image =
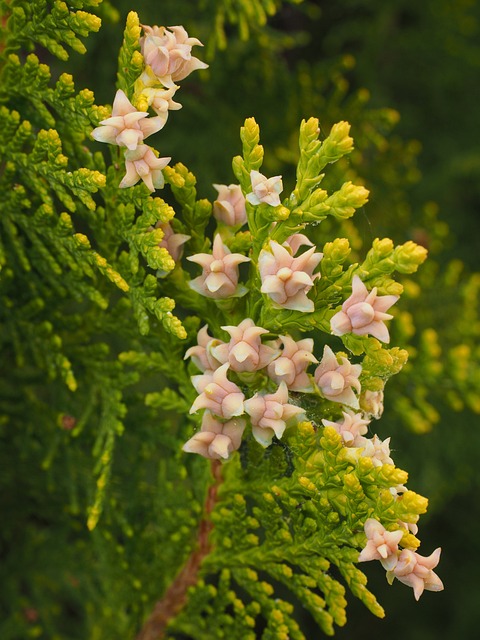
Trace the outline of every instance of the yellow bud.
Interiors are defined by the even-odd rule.
[[[300,478],[299,476],[299,481],[300,485],[306,489],[308,491],[312,492],[316,492],[316,488],[314,484],[307,478],[305,476],[301,476]]]
[[[377,254],[381,257],[386,257],[392,252],[394,247],[393,242],[390,238],[386,238],[380,239],[376,238],[373,243],[373,248],[376,254]]]
[[[341,122],[334,124],[332,128],[329,136],[331,140],[337,144],[340,150],[343,154],[350,152],[353,148],[353,139],[349,136],[350,128],[350,124],[345,121],[341,121]]]
[[[411,241],[409,241],[397,247],[396,247],[394,255],[396,269],[402,273],[414,273],[425,260],[428,252],[426,248]]]
[[[148,98],[144,94],[140,94],[135,97],[133,101],[134,106],[136,107],[138,111],[142,111],[146,112],[148,109]]]
[[[290,215],[290,210],[282,205],[280,205],[275,208],[275,219],[279,221],[287,220]]]

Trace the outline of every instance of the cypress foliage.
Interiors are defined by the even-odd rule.
[[[401,532],[400,545],[415,556],[420,543],[413,530],[428,501],[404,486],[408,477],[388,457],[388,442],[365,438],[352,447],[342,434],[340,421],[354,408],[371,419],[381,412],[368,406],[368,394],[381,394],[388,379],[403,369],[408,352],[364,332],[333,332],[334,322],[359,279],[374,296],[395,298],[416,285],[394,280],[395,273],[411,276],[424,261],[427,251],[412,241],[396,246],[389,238],[377,239],[363,258],[350,219],[367,201],[369,192],[346,171],[344,158],[354,151],[347,121],[340,121],[324,136],[315,117],[300,125],[298,164],[290,195],[276,201],[255,196],[254,175],[269,168],[256,121],[248,117],[241,130],[242,154],[233,159],[233,173],[246,197],[247,230],[228,226],[212,212],[218,204],[198,195],[195,174],[176,160],[161,173],[168,187],[157,197],[137,166],[139,184],[121,188],[134,157],[120,145],[101,148],[90,137],[113,115],[110,106],[97,106],[91,90],[76,90],[72,77],[64,72],[56,79],[40,57],[44,49],[61,60],[68,59],[68,48],[84,53],[83,38],[100,27],[95,0],[70,2],[4,0],[1,4],[4,19],[0,96],[3,139],[1,150],[0,307],[2,480],[7,521],[1,535],[8,559],[4,579],[7,607],[0,629],[3,638],[32,637],[164,637],[305,638],[294,609],[301,604],[327,636],[346,623],[346,596],[353,594],[377,617],[385,615],[357,565],[360,551],[369,547],[368,521],[380,522],[386,534]],[[330,347],[345,349],[336,353],[336,367],[357,367],[354,400],[338,401],[322,386],[320,364],[307,389],[289,389],[287,405],[303,413],[267,444],[257,435],[264,427],[246,407],[257,398],[270,399],[287,388],[262,367],[245,372],[230,365],[228,381],[246,398],[241,413],[195,412],[199,396],[211,394],[212,372],[185,361],[187,347],[200,347],[200,329],[206,323],[217,348],[247,318],[265,331],[266,340],[256,347],[277,349],[284,338],[315,340],[314,356],[323,363]],[[266,291],[262,265],[276,247],[295,256],[290,239],[305,231],[322,250],[317,273],[305,291],[312,310],[280,303]],[[199,270],[172,250],[167,233],[186,238],[185,257],[215,255],[218,234],[227,253],[247,259],[233,296],[217,296],[191,285]],[[146,111],[146,58],[139,18],[133,11],[128,16],[118,60],[117,88],[138,112]],[[232,416],[245,415],[246,429],[242,444],[222,455],[187,456],[181,447],[204,431],[205,415],[213,415],[222,429]],[[260,26],[279,4],[243,2],[233,15],[223,2],[215,15],[220,35],[227,15],[246,39],[250,23]],[[438,376],[434,333],[424,330],[417,362]],[[397,324],[400,338],[410,338],[406,311]],[[395,401],[402,414],[411,410],[399,394]],[[226,46],[217,34],[210,50]],[[477,295],[471,280],[464,299]],[[466,373],[455,373],[460,390]],[[447,282],[456,284],[453,267]]]

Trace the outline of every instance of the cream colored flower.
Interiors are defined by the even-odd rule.
[[[134,150],[125,152],[125,159],[126,173],[119,185],[120,188],[126,188],[135,185],[141,178],[151,192],[164,187],[164,177],[162,171],[170,161],[171,157],[158,158],[149,146],[141,144]]]
[[[207,297],[218,299],[223,299],[232,296],[237,296],[242,295],[247,292],[244,286],[238,284],[239,273],[238,266],[241,263],[250,261],[250,258],[236,253],[231,253],[227,246],[223,244],[221,237],[218,233],[214,240],[212,254],[202,253],[187,257],[187,259],[200,265],[203,269],[202,275],[189,282],[189,286],[200,294]]]
[[[392,569],[397,563],[398,549],[398,545],[403,536],[403,532],[399,530],[392,532],[386,530],[382,524],[373,518],[368,518],[364,525],[364,530],[367,537],[367,543],[365,547],[359,555],[358,562],[362,562],[374,560],[380,560],[384,568],[388,570]]]
[[[363,414],[359,413],[355,413],[347,409],[348,410],[342,412],[343,416],[343,420],[339,422],[335,422],[324,419],[322,419],[323,426],[331,426],[340,434],[345,445],[349,447],[357,447],[358,436],[363,436],[367,433],[369,421],[364,418]]]
[[[197,335],[197,344],[186,351],[184,359],[191,357],[196,366],[202,371],[207,373],[211,373],[224,363],[216,359],[212,352],[212,348],[223,343],[222,341],[211,337],[208,333],[208,325],[206,325],[200,329]]]
[[[382,416],[384,408],[383,399],[384,401],[384,394],[383,390],[375,391],[365,390],[362,394],[360,398],[360,405],[363,411],[365,411],[367,414],[375,419],[379,419]]]
[[[228,379],[226,374],[229,366],[228,363],[218,368],[211,373],[207,373],[197,376],[192,376],[192,382],[199,395],[190,409],[190,413],[194,413],[200,409],[206,409],[216,416],[226,420],[244,414],[244,395],[239,387]]]
[[[440,591],[444,589],[443,583],[437,574],[432,570],[438,565],[442,548],[437,548],[430,556],[424,557],[413,551],[406,549],[402,550],[393,568],[387,572],[387,579],[391,585],[395,577],[404,584],[413,588],[415,599],[418,601],[424,590],[435,591]]]
[[[162,122],[162,129],[168,119],[169,111],[174,110],[178,110],[182,108],[181,104],[174,101],[173,97],[176,91],[179,87],[176,85],[168,89],[155,87],[145,87],[141,93],[146,97],[148,104],[156,113]]]
[[[201,430],[198,432],[183,445],[182,449],[186,452],[199,454],[206,458],[215,459],[228,459],[231,453],[239,448],[246,423],[244,419],[240,418],[235,418],[225,422],[221,422],[213,416],[210,412],[205,411],[202,421]]]
[[[232,184],[228,185],[214,184],[214,188],[218,191],[218,196],[213,205],[213,214],[216,219],[230,226],[240,226],[246,223],[247,219],[245,203],[245,198],[239,185]]]
[[[223,363],[228,362],[229,366],[233,371],[240,372],[251,372],[256,371],[265,367],[279,354],[279,350],[270,347],[261,343],[261,335],[268,333],[267,330],[255,325],[252,319],[248,318],[241,322],[238,326],[222,326],[222,329],[229,333],[231,337],[230,343],[219,343],[212,348],[212,353],[215,358]]]
[[[305,411],[301,408],[288,403],[288,390],[286,384],[282,382],[277,391],[273,394],[256,394],[253,398],[249,399],[244,402],[245,411],[250,415],[252,426],[252,433],[254,437],[262,446],[266,447],[271,444],[274,435],[280,439],[284,432],[290,419],[297,417]]]
[[[208,65],[191,55],[191,50],[194,45],[203,46],[197,38],[189,37],[183,26],[173,26],[168,28],[155,26],[142,26],[146,35],[140,39],[141,51],[146,64],[149,65],[162,84],[166,87],[170,88],[177,82],[183,79],[195,70],[208,68]]]
[[[393,295],[377,296],[377,288],[375,287],[369,292],[359,277],[355,275],[352,281],[352,295],[342,304],[342,309],[331,318],[331,328],[334,335],[340,336],[350,332],[360,336],[369,334],[386,343],[390,341],[389,333],[384,321],[391,319],[392,315],[385,313],[400,297]]]
[[[362,436],[358,436],[355,441],[355,447],[362,448],[361,457],[370,457],[375,467],[386,465],[387,464],[393,465],[394,461],[390,456],[390,449],[389,445],[390,441],[390,437],[382,441],[376,434],[370,439]]]
[[[136,110],[122,90],[118,90],[114,99],[112,112],[112,116],[100,122],[100,126],[94,129],[91,134],[94,139],[101,142],[127,147],[131,151],[135,151],[145,138],[159,131],[162,127],[164,123],[163,119],[159,117],[148,118],[148,113]]]
[[[353,390],[360,392],[361,386],[358,379],[360,375],[362,368],[359,364],[352,365],[346,357],[340,356],[341,363],[339,364],[337,357],[330,347],[325,345],[322,359],[314,374],[315,380],[323,396],[329,400],[341,403],[355,409],[359,409],[359,401]]]
[[[155,228],[159,228],[163,230],[164,236],[158,246],[167,250],[174,261],[177,262],[181,259],[183,252],[183,245],[192,237],[185,234],[175,233],[169,223],[161,223],[160,221],[156,223]]]
[[[270,241],[270,250],[263,249],[259,254],[258,266],[262,283],[261,292],[266,294],[272,299],[274,307],[295,310],[305,312],[314,312],[314,302],[307,298],[307,294],[320,274],[313,274],[313,270],[317,267],[323,256],[323,253],[315,253],[315,246],[294,258],[290,250],[275,241]]]
[[[259,172],[254,170],[253,169],[250,173],[252,192],[247,194],[246,198],[252,205],[257,205],[263,202],[272,206],[277,206],[281,204],[279,195],[283,189],[283,185],[281,176],[276,176],[268,178]]]
[[[309,364],[318,362],[313,353],[313,339],[309,338],[304,339],[297,342],[289,336],[280,336],[283,346],[283,350],[278,357],[269,364],[267,368],[267,372],[270,378],[278,384],[285,382],[289,390],[300,392],[308,392],[313,390],[312,384],[306,372]]]

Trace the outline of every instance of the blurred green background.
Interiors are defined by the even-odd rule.
[[[92,87],[100,104],[113,101],[117,55],[127,11],[134,9],[144,24],[183,25],[207,46],[197,55],[211,64],[209,70],[190,77],[177,95],[184,108],[170,115],[171,120],[153,143],[163,155],[183,162],[197,174],[199,195],[214,198],[212,183],[232,183],[231,158],[240,151],[238,132],[245,118],[254,115],[261,128],[266,154],[265,174],[283,174],[286,191],[292,186],[298,126],[302,117],[317,116],[325,134],[334,121],[349,120],[357,147],[349,162],[336,168],[329,180],[360,179],[371,191],[370,202],[354,223],[339,230],[322,225],[317,241],[326,242],[335,231],[349,236],[358,254],[376,237],[387,235],[399,243],[411,239],[430,248],[431,262],[418,277],[424,291],[405,297],[405,313],[394,327],[394,345],[407,338],[412,346],[411,367],[389,383],[386,392],[386,410],[377,430],[381,437],[393,436],[391,445],[397,465],[410,471],[409,487],[431,498],[430,512],[421,521],[422,554],[428,555],[440,544],[443,549],[439,572],[446,590],[438,594],[425,593],[417,605],[410,590],[397,583],[389,587],[379,566],[362,566],[387,613],[386,620],[377,620],[350,598],[349,621],[336,637],[356,639],[385,635],[394,640],[473,639],[477,638],[479,590],[474,542],[480,538],[480,523],[478,458],[480,453],[478,342],[478,298],[480,186],[480,111],[477,105],[480,75],[480,4],[473,0],[339,0],[335,1],[191,0],[116,0],[110,3],[119,13],[119,22],[113,23],[104,9],[105,24],[100,33],[90,36],[87,56],[72,55],[67,71],[73,71],[78,88]],[[30,498],[24,521],[35,513],[37,531],[57,518],[58,549],[68,549],[69,538],[82,539],[82,517],[78,518],[75,533],[61,507],[61,492],[50,502],[51,513],[45,513],[44,492],[49,493],[48,473],[32,482],[27,476],[34,457],[23,458],[17,492]],[[59,561],[53,550],[20,561],[38,575],[56,563],[69,563],[75,576],[89,571],[89,556],[79,559],[79,545]],[[0,485],[9,496],[2,510],[8,515],[19,508],[6,471]],[[22,442],[13,442],[4,454],[5,470]],[[3,568],[8,572],[18,566],[21,557],[13,554]],[[117,454],[127,456],[129,441],[125,436]],[[64,638],[83,637],[66,626]],[[80,610],[71,610],[71,620],[82,619]],[[68,67],[47,59],[60,72]],[[319,637],[312,626],[309,638]],[[6,526],[6,540],[13,534]],[[417,330],[409,326],[411,315]],[[45,590],[50,590],[46,571]]]

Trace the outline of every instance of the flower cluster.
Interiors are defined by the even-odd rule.
[[[133,101],[140,108],[136,108],[122,90],[118,89],[113,103],[111,116],[101,121],[100,126],[94,129],[91,135],[95,140],[126,148],[124,156],[126,172],[119,186],[125,188],[133,186],[141,179],[151,192],[164,186],[163,170],[170,161],[170,157],[159,158],[154,149],[143,143],[146,138],[162,129],[167,121],[169,110],[181,109],[181,105],[172,99],[179,87],[174,82],[182,80],[196,69],[203,69],[209,66],[191,55],[191,47],[202,44],[198,39],[189,37],[183,26],[169,27],[143,26],[144,35],[140,40],[141,51],[145,64],[143,71],[135,83]],[[149,106],[157,114],[153,117],[149,117],[148,110]]]
[[[371,336],[384,343],[391,341],[386,322],[393,317],[387,312],[397,301],[397,295],[378,295],[378,287],[366,288],[373,276],[366,267],[357,269],[351,281],[351,293],[336,310],[322,295],[328,288],[336,296],[340,288],[329,270],[332,259],[331,249],[324,248],[325,256],[303,232],[318,214],[328,211],[338,217],[349,215],[359,206],[358,189],[348,187],[328,198],[325,190],[313,188],[302,195],[306,182],[282,202],[283,176],[268,177],[250,166],[236,174],[241,184],[213,184],[217,193],[212,209],[216,225],[211,242],[211,251],[186,255],[186,260],[202,268],[200,275],[190,277],[188,270],[177,269],[186,297],[189,289],[206,323],[197,333],[197,343],[185,352],[199,372],[190,379],[197,394],[190,408],[190,414],[199,414],[199,429],[183,446],[183,451],[226,462],[240,447],[244,437],[252,438],[265,448],[308,416],[311,405],[316,407],[311,419],[316,428],[334,429],[341,437],[349,463],[363,465],[365,457],[375,469],[394,464],[390,454],[390,439],[368,434],[372,419],[380,418],[383,411],[382,373],[373,390],[361,388],[371,373],[360,362],[324,343],[315,345],[313,338],[300,335],[305,331],[329,324],[331,336]],[[126,189],[142,181],[151,193],[164,186],[163,171],[171,159],[161,156],[144,141],[164,127],[170,112],[182,108],[175,98],[180,82],[195,70],[208,67],[191,53],[194,46],[201,46],[200,40],[190,37],[183,27],[144,27],[139,43],[144,65],[129,95],[118,89],[110,116],[91,132],[93,139],[121,147],[126,169],[119,186]],[[444,586],[433,570],[439,561],[440,548],[426,559],[408,546],[409,534],[417,534],[416,515],[409,514],[409,523],[398,521],[398,529],[389,532],[372,516],[365,523],[366,545],[359,555],[359,562],[378,559],[386,570],[389,583],[396,579],[413,587],[417,600],[424,590],[441,590]],[[180,262],[189,235],[174,230],[183,227],[163,220],[151,226],[164,234],[158,246],[167,250],[174,262]],[[352,150],[346,122],[334,127],[322,150],[329,163]],[[393,501],[405,500],[406,487],[398,484],[389,487]],[[283,312],[277,322],[263,321],[273,309]],[[197,238],[199,231],[187,225],[187,231]],[[240,282],[241,272],[249,274],[244,283]],[[196,293],[206,299],[200,305]],[[248,232],[239,231],[248,224]],[[307,321],[298,320],[305,313]],[[279,226],[288,219],[287,227]]]
[[[194,413],[201,409],[221,422],[245,414],[249,416],[253,436],[261,445],[266,447],[270,445],[274,436],[281,438],[287,426],[304,414],[304,409],[289,403],[289,386],[284,380],[280,381],[274,393],[258,392],[247,400],[239,385],[258,372],[260,378],[268,376],[269,367],[278,359],[283,358],[283,370],[291,369],[299,372],[290,377],[293,385],[296,379],[303,374],[311,358],[306,358],[293,360],[295,354],[305,350],[300,348],[307,345],[295,343],[290,337],[282,337],[283,343],[288,345],[289,349],[281,351],[279,341],[262,344],[261,337],[269,332],[263,328],[256,326],[252,319],[247,318],[237,326],[222,326],[223,330],[231,336],[230,341],[226,342],[209,337],[206,326],[200,330],[197,337],[198,344],[187,351],[185,357],[191,357],[203,374],[192,377],[192,383],[199,394],[189,412]],[[197,447],[199,434],[208,429],[211,422],[210,417],[205,424],[205,417],[202,422],[201,432],[194,435],[184,446],[184,451],[200,453],[206,457],[212,457],[211,450]],[[229,453],[239,448],[242,434],[232,441]],[[227,376],[228,371],[237,381],[230,380]],[[244,420],[239,423],[243,431],[245,424]],[[229,423],[230,431],[235,427]],[[272,378],[272,386],[277,381]]]
[[[199,395],[191,407],[192,414],[201,409],[222,423],[244,414],[248,415],[254,438],[264,446],[269,446],[274,436],[281,438],[288,424],[304,412],[301,407],[289,403],[289,393],[313,393],[339,407],[344,419],[337,422],[322,420],[325,426],[334,426],[353,455],[370,457],[375,466],[392,463],[388,438],[382,441],[375,435],[371,438],[365,437],[370,419],[380,417],[383,409],[383,392],[362,391],[360,379],[363,365],[350,362],[345,353],[336,353],[326,344],[320,363],[314,354],[314,341],[310,338],[295,340],[292,336],[280,334],[264,343],[261,338],[270,332],[247,317],[236,326],[228,325],[221,327],[231,337],[228,342],[209,335],[207,325],[198,332],[197,344],[188,350],[185,357],[190,357],[202,374],[191,378]],[[308,238],[300,233],[294,233],[282,244],[272,240],[260,251],[257,268],[261,283],[261,292],[269,296],[274,307],[306,312],[314,311],[314,302],[306,297],[318,275],[313,272],[323,257]],[[186,259],[202,266],[202,274],[188,282],[189,286],[201,295],[217,301],[245,295],[248,289],[239,282],[239,264],[251,262],[250,257],[237,253],[232,253],[217,230],[211,253],[194,254]],[[219,196],[214,205],[214,215],[219,223],[238,228],[247,221],[245,199],[239,185],[215,185]],[[377,297],[375,290],[364,295],[374,314],[382,313],[365,331],[379,332],[387,315],[379,310],[378,303],[384,310],[396,301],[396,296]],[[267,192],[272,185],[278,185],[278,177],[269,180],[257,172],[252,172],[252,193],[245,198],[252,204],[261,196],[253,196],[261,178],[264,182],[266,203],[272,206],[276,204]],[[354,304],[344,303],[345,314],[359,304],[358,295],[365,287],[358,277],[354,275],[353,292]],[[190,439],[184,450],[211,457],[213,449],[193,447]],[[247,400],[241,387],[244,382],[261,389]],[[217,433],[216,429],[208,431],[212,423],[210,419],[201,423],[201,438],[206,439],[204,432]],[[238,448],[241,438],[237,438],[229,447],[228,454]],[[312,363],[318,365],[311,375],[307,369]],[[199,442],[199,434],[193,437],[195,444]],[[355,327],[359,328],[353,312]],[[298,255],[302,247],[308,248]]]
[[[210,336],[206,325],[197,334],[197,344],[186,351],[185,358],[190,358],[203,374],[192,376],[192,383],[199,394],[191,408],[191,414],[203,408],[222,422],[246,413],[249,417],[254,438],[264,446],[270,445],[274,436],[281,438],[286,428],[293,418],[306,412],[299,406],[289,404],[289,393],[312,393],[340,406],[344,418],[338,422],[323,420],[324,426],[331,426],[335,428],[352,454],[371,458],[375,466],[392,463],[389,453],[389,438],[382,441],[375,435],[371,439],[364,437],[374,412],[355,413],[368,394],[356,395],[361,393],[360,375],[362,370],[361,364],[353,364],[342,354],[337,355],[326,345],[320,364],[313,353],[314,341],[309,338],[296,341],[290,335],[280,335],[275,339],[262,342],[262,337],[270,333],[265,329],[256,325],[251,318],[247,318],[235,326],[223,326],[222,330],[231,336],[228,342]],[[241,386],[245,383],[262,388],[252,398],[246,399]],[[311,363],[319,364],[311,375],[307,371]],[[190,441],[185,451],[197,451],[190,448]],[[273,389],[271,394],[265,389]],[[230,452],[239,447],[231,447]]]
[[[359,562],[374,560],[379,560],[387,572],[387,580],[391,584],[396,577],[401,582],[413,588],[415,599],[419,599],[424,590],[441,591],[444,587],[440,578],[433,570],[439,563],[441,548],[437,548],[430,556],[425,557],[412,550],[406,548],[399,550],[398,546],[403,536],[402,530],[387,531],[382,524],[373,518],[368,518],[363,527],[367,538],[367,544],[361,552],[358,559]]]

